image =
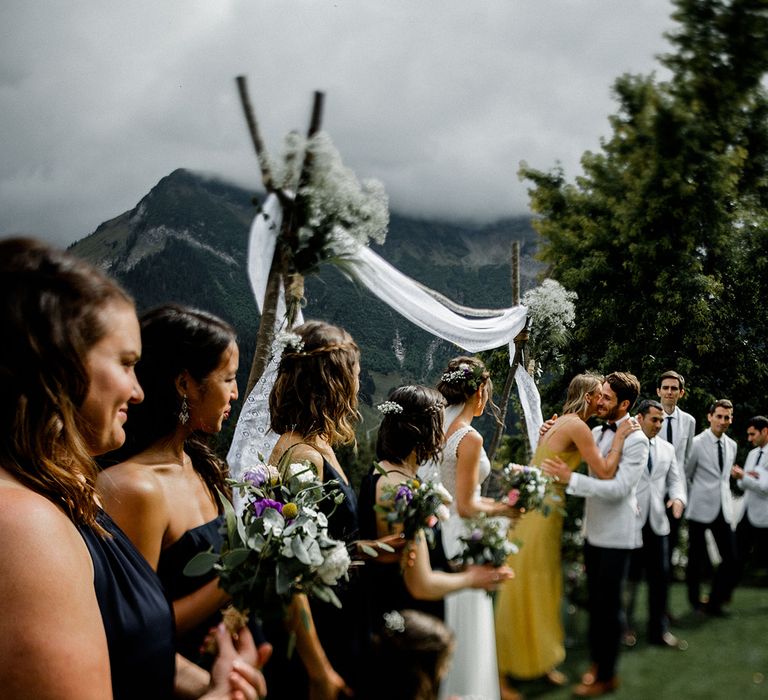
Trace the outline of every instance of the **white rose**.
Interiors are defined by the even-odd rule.
[[[327,585],[335,585],[339,579],[346,574],[351,562],[346,546],[341,542],[337,542],[333,548],[324,551],[324,560],[317,570],[318,575],[323,583]]]

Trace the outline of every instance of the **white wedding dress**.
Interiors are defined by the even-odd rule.
[[[446,624],[454,631],[456,643],[452,664],[447,675],[441,684],[440,699],[456,696],[478,700],[499,700],[500,695],[497,662],[493,606],[491,596],[482,589],[466,589],[449,595],[445,597]],[[474,429],[469,426],[458,430],[449,437],[444,447],[442,460],[438,465],[439,478],[454,498],[450,518],[442,526],[444,551],[449,559],[456,557],[460,552],[459,536],[465,531],[464,520],[457,514],[455,505],[457,452],[461,439]],[[479,479],[475,492],[480,496],[480,485],[489,475],[491,466],[486,453],[482,449],[479,470]]]

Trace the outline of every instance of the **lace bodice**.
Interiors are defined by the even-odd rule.
[[[469,432],[475,430],[470,425],[456,430],[447,440],[443,452],[443,456],[438,466],[439,477],[444,486],[455,499],[450,508],[453,515],[456,511],[456,479],[457,457],[458,448],[461,441]],[[480,496],[480,484],[489,476],[491,469],[490,462],[484,450],[481,450],[478,479],[475,489],[476,495]]]

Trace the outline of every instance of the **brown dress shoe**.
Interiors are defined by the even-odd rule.
[[[596,680],[590,684],[586,684],[582,683],[575,686],[572,691],[573,695],[577,697],[599,697],[615,691],[618,687],[619,683],[618,678],[614,677],[605,681],[600,681]]]
[[[545,674],[545,677],[548,683],[554,686],[559,687],[566,685],[568,681],[568,677],[562,672],[555,668],[554,668]]]

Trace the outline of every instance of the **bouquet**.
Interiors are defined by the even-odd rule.
[[[465,521],[466,532],[459,537],[462,547],[462,551],[459,556],[459,561],[464,565],[478,565],[489,564],[495,567],[499,567],[505,564],[509,555],[519,552],[518,547],[507,539],[509,523],[507,518],[489,517],[483,512],[474,517]]]
[[[419,529],[423,529],[429,545],[434,548],[435,541],[433,528],[439,520],[447,520],[449,516],[447,505],[453,501],[451,495],[440,482],[423,481],[413,478],[395,486],[384,487],[382,494],[384,500],[389,502],[388,506],[377,505],[375,509],[386,514],[386,519],[391,529],[396,524],[402,525],[404,535],[407,540],[413,540]],[[383,472],[380,467],[376,467]]]
[[[526,466],[510,463],[500,470],[500,482],[505,493],[504,501],[509,505],[518,509],[523,513],[534,510],[541,510],[544,515],[548,515],[550,507],[545,501],[552,480],[544,474],[541,469],[535,466]],[[551,499],[558,500],[557,496],[551,495]]]
[[[271,465],[259,464],[244,470],[240,480],[229,480],[242,497],[242,510],[237,513],[229,501],[220,495],[224,509],[226,525],[221,553],[209,552],[198,553],[185,567],[184,573],[191,576],[201,575],[213,569],[219,574],[220,586],[232,597],[232,606],[246,617],[252,611],[258,619],[270,614],[281,614],[284,606],[295,593],[303,593],[342,607],[332,587],[347,576],[350,559],[345,543],[331,538],[328,533],[328,517],[318,509],[321,502],[330,499],[337,505],[344,497],[339,490],[327,491],[310,462],[290,463],[282,472]]]

